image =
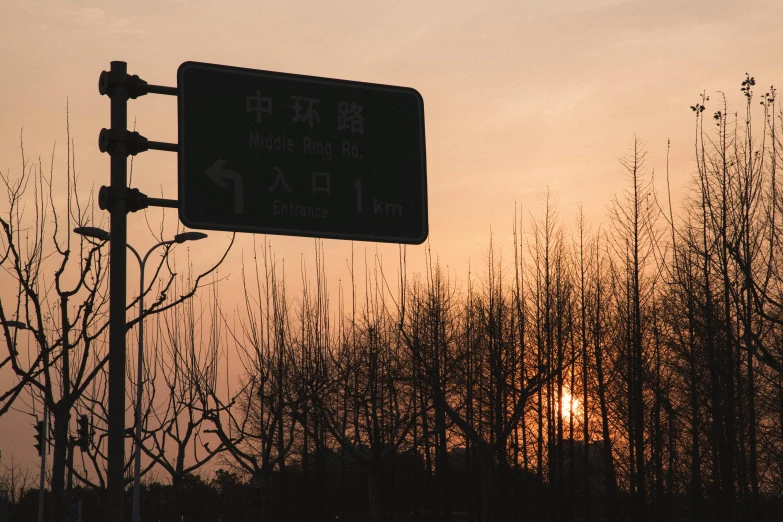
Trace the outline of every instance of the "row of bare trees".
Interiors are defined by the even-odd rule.
[[[746,100],[741,113],[731,113],[725,98],[706,122],[707,96],[694,105],[696,170],[680,212],[658,194],[642,143],[636,138],[622,162],[626,187],[609,205],[608,225],[591,232],[581,211],[571,232],[549,197],[528,225],[515,218],[513,257],[503,260],[491,241],[480,271],[468,273],[463,285],[430,256],[426,273],[408,278],[403,251],[396,277],[390,277],[379,260],[365,260],[364,278],[330,304],[322,254],[317,246],[315,278],[303,276],[304,292],[294,300],[287,295],[282,269],[267,246],[247,272],[245,306],[230,321],[224,316],[219,337],[238,346],[246,376],[232,403],[213,394],[214,407],[205,413],[226,451],[226,461],[248,472],[261,490],[262,519],[292,515],[270,501],[273,481],[284,499],[308,498],[306,519],[324,517],[332,478],[349,488],[346,469],[358,470],[366,482],[365,508],[373,522],[404,512],[446,521],[457,511],[483,521],[516,519],[763,520],[783,496],[783,328],[783,284],[780,252],[783,217],[777,172],[780,144],[774,88],[761,98],[761,123],[754,122],[754,78],[747,77],[741,88]],[[415,495],[397,483],[400,471],[426,495]],[[293,492],[285,476],[305,476]]]
[[[142,440],[147,470],[161,470],[174,487],[176,498],[167,517],[181,521],[188,474],[217,462],[243,473],[256,489],[252,515],[259,520],[323,520],[327,518],[453,520],[466,514],[472,520],[765,520],[783,497],[783,347],[782,199],[778,194],[777,166],[781,148],[774,89],[760,98],[753,94],[754,78],[745,78],[743,112],[733,114],[724,98],[709,119],[706,95],[694,105],[696,169],[686,199],[676,213],[670,198],[659,197],[642,142],[635,139],[621,162],[625,188],[610,202],[606,226],[591,228],[581,210],[572,228],[548,195],[541,210],[513,218],[513,255],[503,257],[492,238],[482,261],[463,276],[451,273],[426,249],[427,270],[409,277],[404,248],[393,271],[377,257],[350,256],[350,279],[333,296],[321,242],[316,242],[314,267],[300,266],[301,293],[289,296],[285,266],[265,240],[255,244],[242,270],[243,294],[234,310],[226,306],[217,276],[207,290],[191,299],[204,276],[176,277],[162,258],[160,267],[170,276],[155,279],[160,298],[152,305]],[[13,370],[16,383],[0,396],[0,408],[7,409],[25,392],[44,400],[54,416],[55,465],[51,485],[54,498],[61,498],[71,411],[91,411],[98,435],[75,468],[78,481],[97,490],[104,489],[101,429],[105,422],[105,256],[100,244],[79,242],[79,257],[54,233],[57,260],[78,262],[79,270],[56,269],[54,282],[42,273],[45,216],[35,217],[36,228],[22,227],[18,204],[26,186],[3,178],[13,206],[4,221],[3,276],[18,283],[17,301],[0,301],[7,347],[0,370]],[[44,198],[52,178],[31,176],[38,209],[55,208]],[[67,227],[89,220],[76,202],[68,208]],[[243,368],[239,383],[224,377],[229,364]],[[9,320],[23,320],[30,334],[6,325]],[[31,347],[21,356],[21,334]]]

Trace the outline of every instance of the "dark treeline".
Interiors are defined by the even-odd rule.
[[[780,151],[775,91],[754,98],[750,76],[741,85],[746,102],[741,113],[731,113],[724,99],[708,115],[706,95],[694,106],[696,170],[682,209],[675,213],[668,197],[657,196],[642,144],[636,139],[621,161],[626,188],[611,201],[607,226],[592,231],[580,211],[574,227],[568,227],[548,196],[540,212],[525,220],[514,218],[514,254],[502,259],[491,240],[484,261],[459,279],[431,258],[424,274],[408,279],[403,249],[395,277],[377,260],[365,263],[365,280],[330,302],[322,254],[318,253],[315,279],[305,277],[302,296],[288,297],[281,272],[267,246],[247,274],[245,308],[231,324],[225,319],[214,337],[236,343],[245,368],[244,384],[233,405],[222,401],[204,379],[199,392],[211,396],[205,415],[222,444],[224,461],[247,474],[259,488],[257,517],[268,519],[351,517],[376,521],[397,519],[440,520],[771,520],[779,517],[783,492],[783,284],[780,253],[783,218],[777,167]],[[763,112],[756,124],[751,117],[759,101]]]
[[[427,252],[428,268],[418,276],[407,277],[405,248],[394,270],[377,259],[350,259],[351,281],[330,297],[322,246],[317,241],[314,277],[302,266],[302,294],[288,296],[283,266],[264,242],[243,269],[244,294],[237,312],[222,310],[218,284],[209,295],[155,315],[154,342],[164,385],[150,395],[143,445],[145,456],[163,467],[172,485],[147,484],[142,496],[143,520],[318,520],[421,521],[628,520],[755,521],[779,519],[783,508],[783,208],[777,169],[781,148],[775,91],[754,97],[754,80],[748,76],[742,86],[745,104],[734,114],[726,101],[701,97],[694,106],[696,168],[682,206],[674,210],[669,194],[658,194],[642,143],[635,139],[621,162],[625,189],[611,201],[605,226],[591,227],[580,209],[572,227],[547,195],[542,209],[513,218],[513,254],[502,256],[491,238],[484,259],[463,276],[453,275]],[[243,365],[242,381],[227,391],[219,361],[226,354]],[[191,473],[213,457],[227,470],[206,481]]]

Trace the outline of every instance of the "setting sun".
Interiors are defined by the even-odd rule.
[[[575,415],[575,419],[579,417],[580,413],[580,401],[572,396],[569,391],[563,389],[563,393],[561,401],[561,412],[563,419],[567,421],[570,420],[571,415]]]

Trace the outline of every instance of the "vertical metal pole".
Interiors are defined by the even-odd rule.
[[[41,458],[40,469],[39,488],[38,511],[37,522],[43,522],[44,518],[44,505],[46,462],[46,457],[48,442],[47,443],[48,420],[48,410],[45,397],[44,396],[43,417],[43,425],[41,443]]]
[[[71,440],[70,438],[68,446],[68,454],[67,458],[68,462],[67,493],[66,495],[67,501],[66,511],[68,520],[72,520],[71,516],[72,494],[73,472],[73,458],[75,442],[72,438]]]
[[[108,457],[106,506],[105,516],[106,522],[122,522],[124,511],[124,454],[125,390],[126,286],[127,205],[124,199],[116,198],[110,209],[110,307],[109,344]],[[109,93],[111,101],[111,133],[124,133],[127,129],[127,112],[128,90],[126,85],[127,75],[127,63],[113,60],[110,72],[112,83]],[[125,143],[121,140],[116,142],[111,150],[111,188],[114,194],[122,194],[127,188],[127,151]]]
[[[137,373],[136,414],[136,424],[135,429],[136,439],[134,469],[134,477],[132,507],[132,522],[140,522],[140,474],[142,414],[143,376],[144,322],[143,318],[144,302],[144,275],[146,256],[143,261],[134,249],[133,252],[139,260],[140,271],[139,302],[138,348]]]

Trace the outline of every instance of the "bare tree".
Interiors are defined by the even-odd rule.
[[[645,431],[645,391],[647,380],[645,336],[648,326],[643,315],[643,309],[653,293],[651,282],[644,283],[650,276],[646,269],[658,240],[655,224],[658,211],[651,181],[645,178],[645,164],[646,154],[639,139],[635,138],[630,153],[621,160],[621,164],[626,172],[631,186],[623,193],[622,198],[615,198],[610,208],[610,215],[614,231],[613,241],[616,254],[624,262],[625,294],[621,299],[625,302],[624,308],[627,342],[626,349],[627,359],[628,426],[630,465],[630,487],[634,509],[634,517],[640,521],[647,518],[646,454]]]
[[[243,270],[244,296],[244,310],[237,315],[236,327],[231,326],[224,316],[223,321],[244,370],[244,379],[238,391],[230,397],[221,397],[216,389],[205,388],[204,392],[209,398],[209,407],[203,411],[212,426],[207,432],[215,434],[225,448],[228,462],[252,476],[260,490],[260,520],[269,520],[273,469],[277,468],[281,482],[285,480],[286,461],[296,440],[296,429],[301,399],[297,396],[292,373],[293,350],[289,307],[283,281],[285,272],[279,268],[268,243],[264,240],[259,261],[257,245],[253,245],[254,266],[252,271]],[[255,280],[251,279],[252,274],[256,274]]]
[[[149,398],[143,421],[143,439],[136,442],[150,461],[147,469],[157,466],[169,476],[174,491],[174,501],[171,507],[170,520],[181,521],[184,508],[184,481],[187,475],[197,471],[226,449],[223,442],[212,448],[206,435],[204,411],[211,407],[209,394],[204,391],[217,388],[217,377],[221,360],[221,320],[216,286],[212,286],[212,294],[205,305],[202,300],[191,299],[178,307],[156,316],[156,326],[153,336],[154,364],[159,370],[149,378]],[[163,389],[162,400],[156,400],[157,388]]]
[[[108,264],[102,250],[102,243],[95,243],[72,234],[73,227],[99,223],[93,214],[92,198],[81,199],[77,187],[78,176],[73,143],[68,135],[65,176],[55,177],[55,150],[47,172],[41,159],[34,163],[25,156],[23,145],[20,174],[15,178],[9,173],[0,173],[7,203],[0,217],[2,254],[0,258],[4,289],[16,289],[0,296],[0,321],[7,351],[0,364],[11,368],[16,381],[0,394],[0,414],[6,412],[20,396],[27,393],[45,405],[52,418],[53,457],[51,487],[51,519],[59,522],[65,515],[65,474],[70,437],[71,413],[87,391],[101,381],[109,360],[104,337],[108,327],[108,282],[106,278]],[[144,314],[149,315],[175,307],[195,294],[202,278],[223,261],[225,254],[214,266],[193,280],[193,286],[170,298],[164,296],[174,277],[172,269],[162,284],[163,294]],[[22,353],[17,349],[23,335],[28,337],[28,350]],[[128,330],[139,320],[128,321]]]
[[[12,506],[16,504],[23,495],[32,487],[35,482],[33,475],[28,468],[22,467],[15,459],[12,454],[7,464],[0,462],[0,466],[2,466],[2,472],[0,475],[0,490],[5,491],[8,495],[8,500]]]
[[[312,392],[325,426],[329,433],[344,451],[345,457],[354,461],[367,476],[369,521],[376,522],[382,521],[382,496],[381,479],[385,469],[408,449],[412,429],[417,419],[415,402],[416,396],[411,386],[413,368],[397,330],[398,320],[389,314],[385,299],[385,282],[375,259],[374,271],[366,270],[364,310],[358,321],[351,321],[338,343],[333,347],[330,356],[329,372]]]

